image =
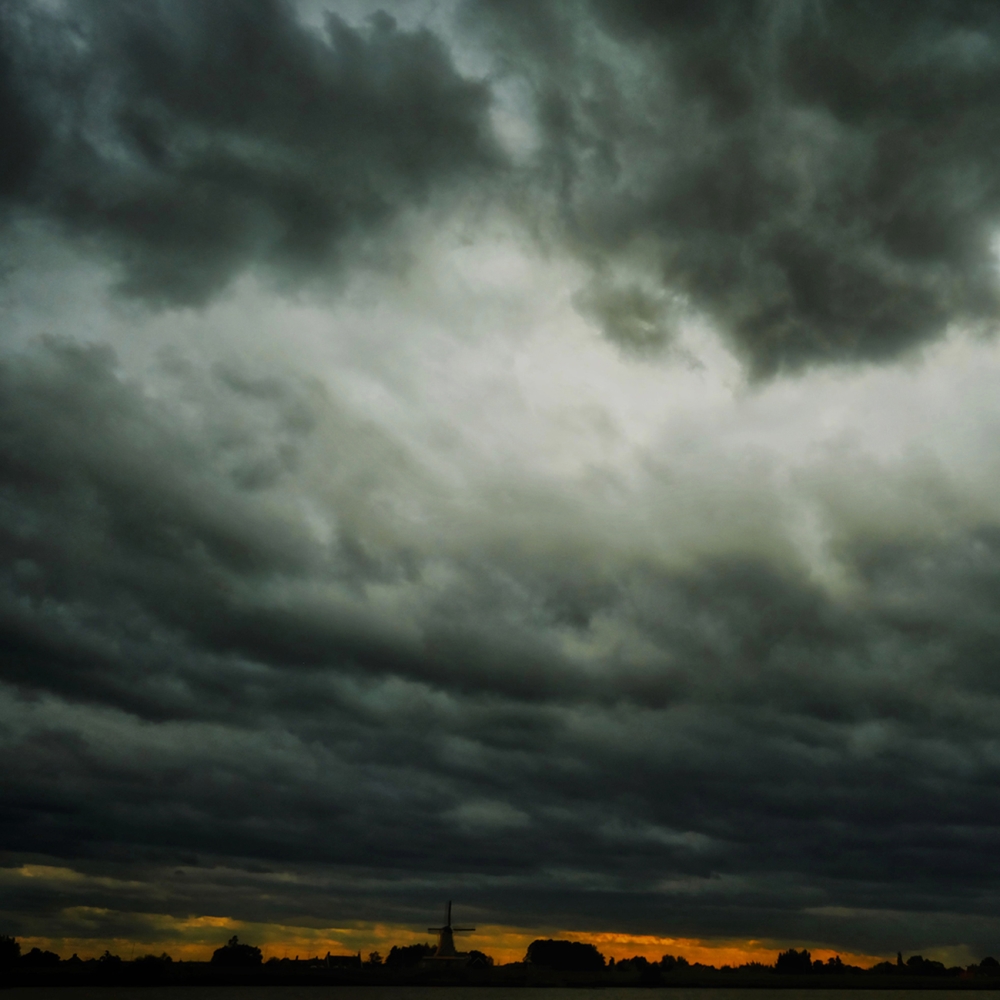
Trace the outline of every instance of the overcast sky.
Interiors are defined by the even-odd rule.
[[[381,6],[355,0],[8,0],[0,5],[0,884],[0,932],[57,942],[222,942],[233,925],[272,941],[313,932],[348,947],[435,923],[445,900],[496,936],[572,931],[825,948],[869,956],[916,952],[965,963],[1000,950],[1000,348],[1000,11],[992,2],[416,0]]]

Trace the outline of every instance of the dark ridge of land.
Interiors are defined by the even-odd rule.
[[[174,962],[153,973],[125,962],[113,969],[87,967],[15,968],[0,972],[0,988],[19,986],[242,986],[424,986],[638,988],[849,989],[964,990],[1000,990],[1000,977],[938,976],[860,972],[789,975],[768,970],[754,971],[699,969],[676,970],[655,976],[616,972],[614,968],[588,972],[565,972],[519,964],[484,968],[471,968],[390,970],[383,968],[332,968],[305,962],[282,963],[280,967],[226,968],[208,963]]]

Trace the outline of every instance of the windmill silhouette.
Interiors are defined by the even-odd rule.
[[[452,901],[447,901],[446,922],[444,926],[428,928],[428,933],[436,933],[440,936],[437,950],[430,958],[434,960],[468,960],[468,954],[456,952],[454,941],[454,933],[461,933],[474,932],[477,928],[469,927],[453,927],[451,923]]]

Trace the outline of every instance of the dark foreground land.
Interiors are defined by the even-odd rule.
[[[249,994],[256,1000],[316,1000],[325,996],[330,1000],[469,1000],[484,1000],[484,988],[473,986],[330,986],[326,994],[312,987],[297,985],[255,987]],[[69,993],[61,987],[15,987],[1,994],[10,1000],[57,1000],[68,995],[78,1000],[182,1000],[241,1000],[248,995],[247,988],[238,986],[201,986],[163,987],[151,992],[146,986],[84,986]],[[584,988],[562,987],[507,987],[490,990],[486,995],[492,1000],[626,1000],[638,994],[626,987],[596,987]],[[671,1000],[740,1000],[747,995],[745,989],[718,987],[682,988],[666,992],[663,987],[654,993],[639,994],[646,997],[657,996]],[[756,1000],[807,1000],[809,993],[793,987],[774,994],[759,990],[753,995]],[[825,993],[825,1000],[862,1000],[867,994],[834,991]],[[932,1000],[961,1000],[961,992],[953,990],[937,990]],[[883,991],[877,995],[880,1000],[904,1000],[908,993]]]
[[[929,976],[864,972],[835,975],[787,975],[768,970],[757,971],[700,969],[677,970],[657,975],[644,975],[610,969],[590,972],[567,972],[516,964],[489,968],[417,969],[395,971],[382,968],[334,969],[308,963],[284,963],[277,967],[223,968],[209,963],[175,962],[154,972],[123,963],[116,969],[52,967],[4,970],[0,988],[31,987],[244,987],[374,987],[391,988],[426,987],[520,988],[528,987],[593,989],[652,988],[800,990],[804,989],[863,990],[1000,990],[1000,977]]]

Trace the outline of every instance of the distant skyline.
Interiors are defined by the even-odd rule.
[[[610,954],[769,955],[789,946],[872,961],[905,952],[965,966],[1000,948],[1000,269],[1000,7],[971,0],[417,0],[381,4],[358,0],[6,0],[0,17],[0,932],[67,953],[131,947],[205,957],[234,933],[276,954],[413,944],[451,897],[472,946],[508,961],[537,936],[574,936]]]

